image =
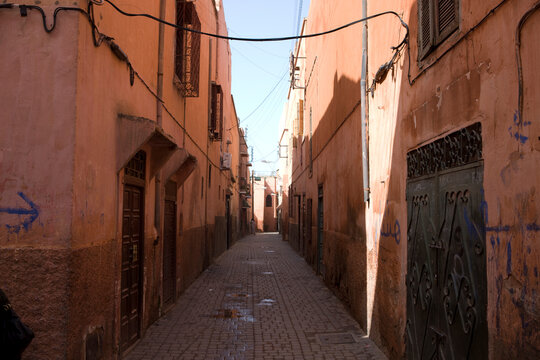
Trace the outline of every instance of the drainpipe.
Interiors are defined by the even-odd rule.
[[[361,130],[362,152],[362,166],[363,176],[364,198],[364,202],[369,202],[370,198],[369,179],[368,143],[367,132],[367,97],[366,88],[367,66],[367,21],[364,21],[362,31],[362,58],[361,81]],[[367,17],[367,0],[362,0],[362,16],[363,18]]]
[[[156,99],[156,117],[157,125],[161,127],[163,120],[163,110],[161,101],[163,94],[163,66],[164,44],[164,32],[165,28],[163,23],[159,23],[158,54],[157,84],[157,95],[158,99]],[[161,184],[161,171],[157,171],[155,183],[155,227],[158,233],[156,240],[154,244],[157,245],[157,241],[159,241],[161,224]],[[160,0],[160,19],[165,20],[166,10],[166,0]]]

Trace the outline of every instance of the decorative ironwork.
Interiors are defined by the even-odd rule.
[[[146,167],[146,152],[142,151],[137,152],[133,158],[129,161],[125,168],[125,175],[140,179],[144,181],[145,179],[146,171],[145,173]]]
[[[474,124],[408,153],[407,156],[408,179],[417,178],[423,176],[436,174],[438,172],[468,164],[482,159],[482,146],[481,123]]]
[[[481,161],[481,143],[480,124],[476,124],[414,151],[413,155],[408,157],[409,177],[407,184],[408,223],[407,276],[407,319],[406,326],[408,359],[474,359],[487,358],[487,287],[484,220],[482,209],[482,197],[483,167]],[[469,167],[459,167],[468,163]]]
[[[199,97],[199,91],[200,53],[200,34],[180,29],[176,29],[176,36],[175,71],[178,78],[180,87],[183,95],[187,97]],[[184,28],[201,31],[201,24],[197,14],[195,5],[192,1],[176,0],[176,11],[177,25],[181,25]]]

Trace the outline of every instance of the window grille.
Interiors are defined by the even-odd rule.
[[[266,207],[272,207],[272,197],[270,194],[266,196]]]
[[[176,33],[175,73],[178,79],[183,96],[188,97],[199,97],[199,91],[200,50],[200,34],[182,30],[177,28]],[[176,7],[177,25],[183,26],[181,27],[201,31],[201,26],[194,3],[183,0],[176,0]]]
[[[133,157],[128,163],[125,168],[125,175],[133,177],[138,179],[145,180],[146,156],[146,152],[142,151],[137,152]]]
[[[433,49],[441,43],[459,27],[459,0],[418,0],[418,26],[419,30],[418,37],[418,59],[421,60],[427,56]]]
[[[223,116],[223,96],[222,87],[212,82],[211,103],[211,111],[210,116],[209,127],[210,137],[216,140],[222,140]]]

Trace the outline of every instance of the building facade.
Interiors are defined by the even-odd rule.
[[[280,170],[288,195],[279,206],[289,211],[282,220],[287,238],[343,300],[368,334],[391,358],[423,359],[439,355],[449,358],[537,358],[540,351],[539,317],[537,312],[540,202],[535,189],[540,182],[540,148],[537,89],[540,75],[534,71],[539,54],[534,40],[540,29],[540,6],[534,1],[498,0],[477,2],[472,0],[424,1],[312,1],[302,33],[310,34],[331,29],[367,16],[392,11],[401,16],[409,30],[391,13],[370,19],[365,28],[361,23],[327,36],[306,39],[298,43],[293,54],[291,87],[282,126],[281,146],[289,146]]]
[[[146,329],[173,305],[177,296],[221,253],[246,232],[248,219],[245,209],[245,181],[248,177],[244,134],[239,127],[230,90],[231,74],[229,42],[164,25],[143,17],[126,17],[109,4],[96,1],[43,0],[38,5],[18,6],[0,4],[0,63],[0,101],[2,130],[0,134],[0,284],[25,322],[35,331],[36,337],[25,353],[27,359],[119,359],[145,333]],[[173,1],[130,0],[117,4],[123,11],[149,14],[184,28],[228,35],[221,0]]]
[[[274,232],[278,231],[277,212],[277,206],[278,194],[276,190],[277,188],[277,176],[274,174],[269,174],[266,172],[258,172],[254,171],[252,174],[253,178],[252,182],[253,186],[253,195],[252,199],[253,209],[252,213],[255,227],[255,232]]]

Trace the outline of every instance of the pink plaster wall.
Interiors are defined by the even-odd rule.
[[[105,43],[96,48],[93,43],[91,29],[86,18],[74,13],[59,13],[56,30],[50,34],[44,33],[38,12],[29,10],[29,17],[20,17],[17,9],[0,11],[1,62],[7,66],[0,68],[2,121],[8,131],[0,132],[0,208],[9,207],[23,208],[30,206],[25,199],[35,204],[39,217],[25,227],[12,227],[29,219],[26,215],[0,214],[1,272],[7,276],[2,283],[17,310],[36,332],[36,338],[27,352],[29,358],[84,358],[85,338],[96,329],[103,329],[103,357],[117,358],[120,335],[120,280],[123,173],[116,162],[117,153],[121,151],[119,117],[126,116],[135,121],[156,122],[156,106],[158,49],[158,25],[149,19],[123,17],[107,5],[94,8],[96,23],[101,32],[111,37],[127,56],[138,75],[131,86],[129,66],[115,56]],[[175,29],[165,28],[163,100],[167,109],[163,111],[163,130],[171,140],[197,158],[196,168],[178,192],[177,293],[181,293],[212,260],[224,245],[220,227],[225,214],[225,194],[230,190],[232,223],[237,224],[239,208],[238,175],[240,133],[236,129],[227,133],[222,143],[208,141],[209,84],[211,80],[220,83],[224,92],[224,119],[226,130],[236,122],[230,91],[230,49],[226,42],[201,37],[200,94],[199,98],[183,98],[173,82]],[[163,313],[161,306],[163,245],[161,230],[154,228],[155,178],[148,173],[145,183],[143,289],[141,333]],[[217,13],[212,0],[196,1],[197,11],[204,31],[226,34],[223,6]],[[119,5],[128,11],[159,14],[159,2],[133,1]],[[232,170],[220,170],[220,157],[227,140],[231,141],[229,148],[234,157]],[[147,171],[156,165],[151,158],[157,149],[148,144],[140,148],[148,153]],[[175,3],[167,0],[166,19],[175,22]],[[58,5],[86,7],[86,3],[59,1]],[[40,2],[50,12],[53,0]],[[208,183],[208,166],[212,166],[212,183]]]
[[[493,359],[531,357],[539,352],[538,320],[534,310],[538,291],[538,214],[540,207],[536,190],[540,174],[536,169],[539,159],[539,146],[536,99],[534,95],[540,79],[534,69],[539,54],[533,40],[540,23],[540,12],[533,14],[523,28],[521,49],[524,75],[524,111],[521,124],[515,117],[517,106],[517,69],[514,51],[516,27],[521,17],[535,1],[506,1],[496,12],[461,41],[460,39],[497,5],[498,1],[460,1],[461,27],[421,63],[417,63],[417,3],[413,0],[368,2],[369,15],[388,10],[399,12],[410,27],[411,78],[419,77],[411,87],[407,80],[408,63],[406,51],[384,81],[369,97],[369,184],[362,184],[360,137],[360,105],[361,24],[330,36],[306,40],[306,61],[302,73],[310,78],[305,94],[305,113],[313,112],[313,177],[309,176],[306,161],[301,165],[299,150],[291,154],[290,174],[294,193],[313,199],[312,218],[312,238],[298,242],[312,240],[303,255],[316,267],[317,186],[322,183],[324,192],[324,280],[339,294],[372,339],[392,358],[402,358],[405,353],[407,242],[407,205],[405,197],[407,178],[406,155],[408,151],[475,122],[482,123],[484,171],[484,196],[487,209],[486,240],[488,303],[489,357]],[[392,56],[390,47],[400,42],[405,32],[397,19],[387,16],[369,21],[368,87],[381,64]],[[361,17],[361,2],[312,0],[307,21],[307,34],[329,29]],[[295,202],[288,226],[294,235],[302,224],[297,215],[296,199],[290,198]],[[396,222],[401,225],[395,237],[386,235],[384,229]],[[365,205],[362,192],[369,185],[372,200]]]

